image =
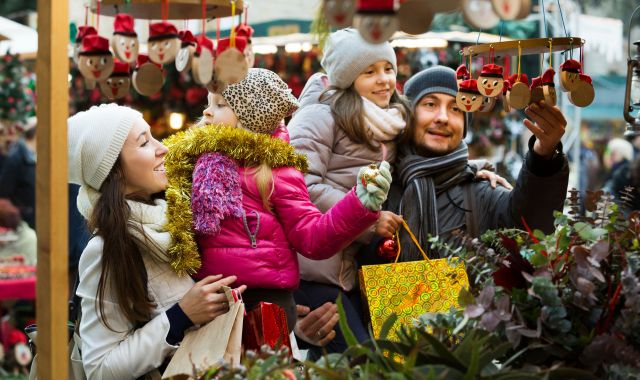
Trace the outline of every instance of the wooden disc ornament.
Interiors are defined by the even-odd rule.
[[[486,113],[490,112],[494,109],[495,105],[497,102],[496,97],[484,97],[481,105],[479,109],[478,110],[479,113]]]
[[[495,97],[499,96],[502,92],[504,80],[503,77],[503,69],[501,66],[491,63],[483,66],[482,70],[477,80],[478,84],[478,89],[483,96],[490,97]]]
[[[513,20],[526,18],[530,12],[531,6],[531,0],[491,0],[494,12],[502,19],[505,20]]]
[[[354,16],[356,12],[356,0],[324,0],[324,14],[327,21],[330,25],[336,28],[344,28],[352,26]]]
[[[460,84],[458,93],[456,97],[456,102],[459,108],[465,112],[474,112],[478,110],[483,105],[484,98],[478,90],[477,83],[476,79],[469,79],[461,82]]]
[[[421,0],[409,0],[402,3],[397,13],[399,25],[399,29],[408,34],[420,34],[425,33],[429,30],[435,14],[430,7],[428,2]]]
[[[73,59],[76,64],[78,63],[79,53],[81,51],[83,38],[89,35],[98,35],[97,30],[93,26],[89,26],[83,25],[85,26],[79,26],[74,45],[73,46]]]
[[[462,7],[464,20],[473,27],[479,29],[490,29],[496,26],[500,21],[499,16],[494,12],[491,0],[462,0]]]
[[[134,19],[130,15],[121,13],[116,16],[114,23],[114,29],[111,46],[117,59],[123,62],[132,63],[136,62],[139,50],[139,45],[137,35],[134,29]]]
[[[131,81],[130,78],[130,68],[129,64],[125,62],[115,61],[114,64],[114,69],[109,78],[99,83],[101,93],[110,100],[116,100],[124,97],[129,93]]]
[[[171,23],[163,21],[164,22],[160,22],[149,24],[148,53],[149,60],[155,63],[163,65],[173,62],[180,48],[180,41],[176,27]]]
[[[197,47],[193,57],[191,70],[193,79],[196,83],[204,86],[211,82],[213,78],[214,65],[213,48],[213,43],[203,35],[197,37]]]
[[[586,107],[590,105],[593,101],[595,97],[595,93],[594,88],[592,83],[592,79],[589,75],[583,74],[579,74],[579,81],[575,89],[570,92],[568,96],[569,101],[573,104],[579,107]]]
[[[142,95],[147,96],[151,96],[160,91],[164,83],[164,78],[161,66],[155,63],[151,62],[147,56],[143,54],[139,54],[137,62],[137,66],[132,75],[132,84],[136,91]]]
[[[544,93],[542,89],[542,81],[541,77],[536,77],[532,80],[530,88],[531,96],[529,102],[529,104],[537,103],[543,100],[544,100]]]
[[[518,74],[515,74],[509,77],[509,82],[512,83],[511,87],[507,92],[506,98],[510,108],[519,109],[524,109],[529,105],[531,97],[531,91],[530,91],[528,78],[526,74],[520,74],[518,79]]]
[[[459,88],[460,87],[460,83],[465,80],[470,79],[470,74],[466,66],[467,65],[461,64],[456,70],[456,76],[458,87]]]
[[[79,52],[78,65],[78,69],[85,78],[96,81],[102,81],[109,77],[114,68],[114,60],[109,48],[109,41],[105,38],[95,35],[90,35],[83,38],[81,51]]]
[[[399,20],[397,16],[394,0],[359,0],[357,12],[353,21],[356,28],[359,32],[363,39],[370,43],[375,44],[381,43],[389,40],[398,29],[399,25]]]
[[[176,70],[179,72],[185,72],[191,68],[191,62],[194,55],[196,51],[197,42],[191,31],[187,30],[182,30],[179,32],[179,36],[181,43],[181,47],[176,56],[175,62]]]
[[[238,83],[246,77],[248,70],[248,65],[242,50],[246,47],[246,38],[234,37],[235,41],[235,46],[231,46],[231,39],[227,38],[219,40],[216,52],[215,69],[215,76],[217,80],[226,84],[231,84]]]
[[[580,75],[582,72],[582,68],[581,63],[575,60],[571,59],[561,64],[560,69],[560,87],[561,91],[566,92],[571,92],[577,88],[580,83]]]
[[[548,68],[543,74],[541,78],[542,80],[542,87],[544,99],[547,105],[551,106],[555,106],[557,103],[557,96],[553,76],[554,78],[555,72],[552,68]]]

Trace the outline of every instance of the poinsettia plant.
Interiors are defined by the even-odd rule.
[[[511,363],[517,367],[530,365],[548,369],[558,365],[585,369],[596,375],[612,378],[640,378],[628,376],[640,373],[640,259],[639,253],[640,211],[624,214],[611,196],[600,192],[589,193],[585,200],[586,216],[580,216],[577,192],[572,191],[568,203],[570,211],[568,215],[557,213],[555,217],[555,231],[547,236],[539,230],[532,231],[523,219],[524,231],[514,229],[488,232],[482,238],[468,241],[466,248],[458,253],[467,263],[472,289],[461,293],[459,300],[464,309],[441,317],[423,316],[420,322],[447,339],[458,339],[478,329],[490,332],[510,343],[512,351],[522,353]]]

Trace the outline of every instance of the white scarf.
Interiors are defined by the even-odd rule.
[[[397,108],[393,107],[386,109],[381,108],[371,101],[364,97],[362,97],[363,103],[364,118],[369,134],[375,141],[384,143],[392,140],[402,132],[406,125],[406,121],[403,119],[402,114]]]
[[[131,211],[129,223],[142,228],[146,237],[142,236],[136,228],[129,228],[129,230],[139,241],[139,248],[144,252],[150,252],[161,261],[168,262],[167,251],[171,244],[171,238],[169,232],[165,229],[166,221],[166,201],[162,199],[156,199],[153,204],[149,204],[128,200],[127,201]],[[80,213],[88,220],[92,213],[93,209],[101,194],[101,193],[87,186],[82,185],[80,188],[77,200],[77,206]],[[154,244],[149,243],[144,243],[150,239]]]

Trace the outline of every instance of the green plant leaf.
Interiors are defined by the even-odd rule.
[[[398,318],[396,314],[392,313],[384,322],[380,331],[380,336],[379,334],[380,339],[385,339],[387,338],[389,333],[396,322]]]
[[[339,325],[342,333],[348,346],[355,346],[359,343],[349,326],[346,320],[346,316],[342,302],[341,298],[342,294],[339,294],[336,302],[339,314]]]
[[[459,305],[463,308],[471,304],[475,303],[475,299],[473,295],[467,288],[468,287],[462,287],[458,296],[458,301]]]
[[[548,375],[549,380],[597,380],[601,377],[597,377],[590,372],[585,370],[574,368],[563,367],[555,369],[549,371]]]
[[[464,380],[474,380],[477,376],[479,369],[479,361],[480,353],[479,355],[480,345],[474,345],[471,349],[471,356],[465,376]]]
[[[451,353],[447,347],[426,331],[418,330],[419,334],[427,341],[438,355],[442,363],[450,366],[462,372],[466,372],[466,367],[456,356]]]

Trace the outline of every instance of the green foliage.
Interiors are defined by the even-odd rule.
[[[34,95],[35,84],[34,75],[28,72],[18,55],[6,54],[0,61],[0,120],[15,122],[24,122],[28,117],[33,115],[35,110]]]

